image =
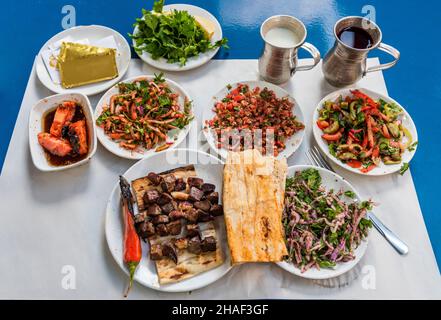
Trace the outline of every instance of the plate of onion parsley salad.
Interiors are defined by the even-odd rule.
[[[287,249],[289,254],[285,261],[277,264],[292,274],[311,279],[326,279],[338,276],[348,271],[358,263],[365,253],[368,243],[367,239],[372,223],[367,217],[367,212],[372,209],[373,201],[361,201],[360,197],[356,191],[346,180],[334,173],[322,168],[306,165],[289,167],[285,190],[285,205],[282,220],[284,226]]]
[[[216,54],[220,47],[228,48],[227,39],[222,37],[222,30],[220,25],[216,18],[207,11],[199,7],[185,4],[180,4],[164,5],[164,0],[160,0],[154,2],[152,11],[143,9],[141,18],[136,19],[134,33],[129,35],[133,41],[133,46],[136,52],[143,61],[159,69],[171,71],[180,71],[189,70],[198,67],[207,62]]]
[[[120,83],[106,92],[97,105],[95,112],[95,116],[97,127],[97,137],[106,149],[121,157],[129,159],[140,159],[152,156],[154,154],[176,146],[183,141],[188,133],[193,116],[191,99],[184,89],[174,81],[164,78],[162,74],[151,76],[139,76]]]
[[[394,100],[386,96],[364,89],[343,89],[326,96],[319,104],[313,116],[313,131],[315,139],[322,151],[335,163],[352,172],[367,175],[383,175],[398,172],[402,175],[409,167],[409,163],[416,151],[418,142],[416,127],[410,116],[403,107]]]

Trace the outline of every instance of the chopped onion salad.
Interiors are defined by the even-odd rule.
[[[294,176],[287,178],[286,184],[285,203],[283,218],[287,246],[289,254],[287,261],[292,263],[303,272],[311,268],[330,268],[335,267],[337,263],[350,261],[355,258],[354,251],[368,234],[369,229],[372,225],[371,221],[366,217],[367,211],[372,209],[372,201],[355,202],[351,199],[355,198],[355,194],[351,191],[342,191],[326,190],[321,184],[321,177],[318,170],[312,168],[302,171],[296,172]]]

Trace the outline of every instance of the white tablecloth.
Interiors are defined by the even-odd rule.
[[[120,299],[128,279],[111,257],[104,235],[104,217],[106,202],[119,174],[124,173],[134,162],[118,158],[99,145],[96,155],[89,164],[59,173],[41,173],[33,166],[28,145],[28,118],[30,109],[38,100],[51,94],[39,81],[32,70],[0,179],[0,298],[29,299],[47,298],[64,299]],[[441,298],[441,279],[425,226],[410,173],[376,178],[362,177],[337,168],[338,172],[352,183],[365,198],[371,197],[381,205],[374,211],[386,224],[406,241],[411,251],[406,257],[398,255],[376,230],[372,231],[367,252],[360,264],[360,276],[348,285],[340,288],[330,288],[295,277],[272,264],[244,265],[235,268],[223,278],[208,287],[189,293],[172,294],[162,293],[135,284],[130,299],[230,299],[264,298],[313,299],[350,299]],[[196,70],[180,73],[166,73],[168,77],[183,85],[196,103],[196,115],[200,117],[204,108],[210,108],[210,97],[228,83],[244,80],[257,79],[257,60],[224,60],[213,61]],[[306,163],[304,153],[311,141],[311,120],[313,109],[322,97],[334,89],[323,81],[320,65],[311,71],[298,73],[285,87],[298,100],[307,121],[307,134],[303,145],[288,161],[290,165]],[[387,91],[382,73],[371,73],[358,84],[387,95]],[[157,72],[139,60],[133,60],[126,77]],[[192,130],[187,147],[198,146],[198,130]],[[75,276],[75,289],[65,290],[66,272],[70,277]],[[91,98],[93,107],[97,103],[99,95]],[[368,63],[379,63],[375,58]]]

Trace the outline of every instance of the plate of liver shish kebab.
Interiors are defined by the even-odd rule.
[[[286,270],[301,277],[324,279],[334,277],[352,268],[362,257],[367,245],[366,238],[370,224],[364,217],[366,210],[370,209],[371,202],[360,202],[357,192],[338,175],[311,166],[287,168],[286,160],[262,155],[256,149],[239,152],[229,152],[225,164],[206,153],[183,149],[172,149],[138,162],[120,177],[110,196],[107,207],[105,229],[108,246],[114,258],[123,270],[130,275],[130,289],[132,280],[159,291],[178,292],[194,290],[205,286],[221,278],[235,265],[251,262],[275,262]],[[307,211],[307,207],[315,208],[313,194],[318,196],[320,211]],[[295,238],[297,233],[302,234],[300,239]],[[313,171],[305,175],[305,170]]]
[[[173,292],[182,292],[194,290],[205,286],[217,280],[231,269],[230,260],[226,244],[226,237],[222,204],[222,185],[223,165],[219,160],[205,153],[189,150],[176,149],[163,152],[138,162],[126,171],[112,191],[107,207],[105,227],[107,242],[113,257],[125,272],[132,272],[134,280],[147,287],[162,291]],[[196,159],[193,161],[178,161],[182,155],[186,159]]]

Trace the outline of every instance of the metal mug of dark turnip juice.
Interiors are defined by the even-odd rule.
[[[261,35],[265,43],[262,55],[259,59],[259,72],[262,78],[267,81],[276,84],[281,84],[287,82],[293,76],[296,71],[300,71],[309,70],[319,63],[320,59],[320,53],[312,44],[305,42],[307,32],[303,23],[295,17],[284,15],[279,15],[271,17],[264,21],[261,27]],[[298,54],[297,54],[299,47],[307,50],[312,56],[314,60],[313,64],[298,66]]]
[[[374,22],[362,17],[352,16],[340,19],[334,26],[334,35],[336,40],[334,46],[326,55],[323,62],[322,67],[325,78],[332,86],[340,87],[350,85],[355,83],[368,73],[387,69],[395,65],[399,59],[400,55],[398,50],[389,45],[382,43],[382,33],[379,27]],[[373,66],[368,68],[366,64],[368,53],[374,49],[378,49],[387,53],[393,56],[394,60],[388,63]]]

